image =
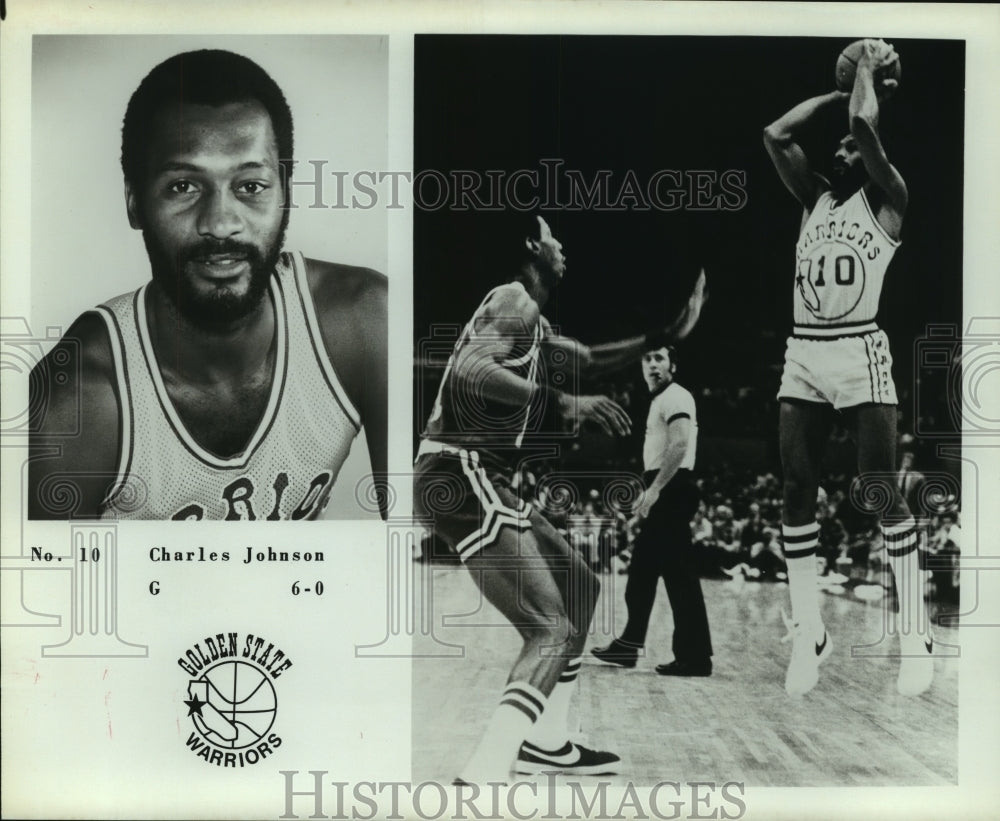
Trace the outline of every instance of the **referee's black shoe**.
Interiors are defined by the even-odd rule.
[[[668,676],[699,677],[706,677],[712,675],[712,663],[710,659],[697,662],[680,661],[676,659],[668,663],[657,665],[655,669],[658,674]]]
[[[591,648],[591,654],[602,662],[626,668],[635,668],[640,648],[623,643],[618,639],[614,639],[608,646],[601,648]]]

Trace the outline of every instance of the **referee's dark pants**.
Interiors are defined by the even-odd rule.
[[[675,659],[681,662],[697,664],[708,660],[713,654],[707,616],[695,559],[690,527],[690,522],[698,508],[699,492],[689,470],[681,469],[664,488],[641,527],[633,548],[625,594],[629,619],[619,641],[640,647],[644,646],[658,581],[663,579],[673,613],[674,625],[672,648]],[[648,487],[656,471],[649,471],[643,476]]]

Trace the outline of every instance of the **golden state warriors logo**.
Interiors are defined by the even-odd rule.
[[[282,738],[273,730],[277,714],[277,691],[274,682],[293,665],[283,651],[261,637],[230,632],[217,634],[196,643],[178,659],[178,664],[189,676],[184,703],[191,726],[185,746],[208,763],[222,767],[243,767],[260,762],[281,746]]]

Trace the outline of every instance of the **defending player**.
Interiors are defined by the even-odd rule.
[[[460,780],[471,783],[507,782],[513,762],[520,773],[551,771],[584,774],[615,773],[619,758],[614,753],[590,750],[568,740],[567,715],[600,585],[597,577],[545,518],[511,492],[510,479],[515,467],[532,459],[532,443],[538,444],[546,411],[566,420],[595,423],[608,435],[626,435],[631,423],[622,408],[604,396],[570,396],[549,384],[557,362],[565,370],[610,370],[635,360],[642,352],[644,337],[587,348],[574,340],[554,335],[541,310],[566,269],[561,246],[542,217],[535,217],[507,242],[519,241],[522,250],[513,281],[489,292],[465,328],[448,363],[419,450],[415,470],[416,511],[455,549],[485,596],[518,630],[524,642],[497,707]],[[670,329],[677,338],[689,332],[700,312],[704,282],[701,278],[685,310]],[[446,485],[455,504],[437,505]],[[552,456],[551,441],[535,455]]]
[[[177,55],[154,67],[133,94],[124,117],[121,157],[129,223],[143,233],[153,279],[134,293],[120,296],[79,317],[52,354],[32,372],[32,433],[28,507],[31,518],[254,519],[313,519],[321,512],[355,436],[364,424],[374,476],[384,477],[386,461],[386,280],[374,271],[308,259],[281,249],[290,211],[286,208],[293,143],[293,119],[281,89],[257,64],[231,52],[206,50]],[[62,382],[55,375],[74,368],[49,368],[51,357],[69,357],[79,376]],[[78,430],[78,436],[56,436],[55,431]]]
[[[893,48],[881,40],[866,40],[851,93],[833,92],[803,101],[764,130],[764,143],[784,184],[805,208],[796,251],[793,334],[788,341],[780,390],[780,449],[784,473],[783,543],[787,562],[792,613],[789,637],[794,644],[784,686],[791,695],[808,692],[818,681],[818,665],[829,656],[833,645],[819,613],[815,555],[818,535],[815,507],[821,461],[831,425],[830,406],[854,419],[861,482],[867,474],[891,475],[895,469],[896,399],[887,337],[875,324],[883,278],[897,246],[907,202],[907,188],[898,170],[888,161],[877,131],[880,101],[895,89],[896,80],[879,78],[880,71],[899,59]],[[897,685],[902,694],[917,694],[927,689],[933,677],[932,647],[918,572],[918,534],[915,521],[893,482],[887,483],[893,501],[881,524],[900,599],[902,660]],[[815,174],[798,140],[799,133],[819,111],[847,103],[850,130],[835,153],[833,178],[829,182]]]

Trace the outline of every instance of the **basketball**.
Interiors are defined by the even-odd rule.
[[[224,661],[206,671],[200,681],[207,683],[208,701],[220,714],[236,728],[237,736],[233,741],[213,741],[218,746],[225,746],[236,749],[250,746],[265,736],[273,723],[277,706],[274,688],[264,672],[252,665],[241,661]]]
[[[856,70],[858,62],[864,52],[864,40],[857,40],[848,45],[839,55],[836,63],[835,74],[836,87],[841,91],[850,92],[853,88]],[[876,74],[876,80],[895,79],[898,83],[901,79],[901,63],[898,58],[892,65]]]

